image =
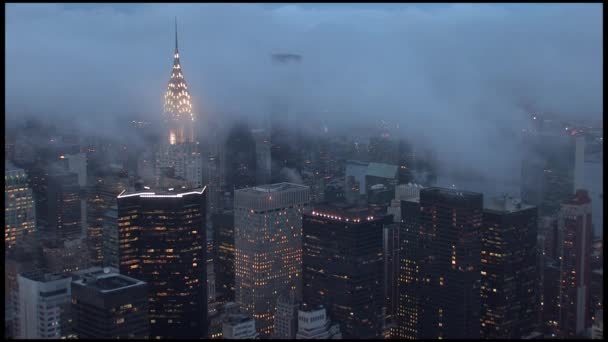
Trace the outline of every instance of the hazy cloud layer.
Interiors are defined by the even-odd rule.
[[[335,129],[357,123],[376,123],[381,119],[400,125],[400,133],[436,149],[439,160],[464,168],[475,164],[490,168],[500,178],[518,173],[516,134],[523,126],[529,110],[557,113],[566,118],[601,119],[603,101],[602,4],[491,5],[472,4],[359,6],[355,5],[294,5],[215,4],[83,5],[22,4],[6,6],[6,115],[34,114],[49,118],[78,116],[85,127],[112,127],[114,118],[135,114],[160,117],[162,98],[171,67],[173,43],[173,16],[179,17],[181,61],[198,111],[203,117],[261,117],[269,112],[272,98],[289,93],[299,115],[311,123],[315,117]],[[269,62],[271,52],[296,52],[305,58],[297,70],[288,75]]]

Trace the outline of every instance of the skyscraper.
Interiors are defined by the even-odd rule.
[[[234,206],[235,218],[235,274],[236,300],[241,306],[242,311],[254,317],[259,334],[266,337],[272,334],[277,299],[280,294],[294,292],[297,299],[301,299],[302,255],[302,212],[309,202],[309,189],[305,186],[288,183],[280,183],[236,190]]]
[[[19,299],[19,332],[15,334],[18,339],[58,339],[66,335],[69,330],[69,308],[71,293],[71,287],[72,277],[64,274],[51,274],[32,271],[18,275]]]
[[[27,176],[24,170],[16,167],[9,162],[5,160],[5,249],[8,249],[18,244],[24,235],[31,234],[36,231],[35,205],[32,191],[27,182]]]
[[[304,302],[314,307],[320,305],[324,306],[332,320],[339,323],[344,338],[380,338],[383,318],[382,309],[384,304],[383,287],[383,225],[390,222],[387,216],[377,215],[365,208],[354,208],[331,206],[316,206],[313,210],[303,216],[303,264]]]
[[[179,57],[178,43],[177,20],[175,21],[175,46],[173,67],[165,96],[164,107],[164,121],[167,129],[164,142],[172,145],[195,142],[194,126],[195,118],[192,106],[190,94],[183,73]]]
[[[575,176],[581,173],[584,149],[584,140],[560,133],[539,132],[529,134],[525,136],[526,151],[522,165],[522,180],[521,197],[524,202],[538,207],[540,216],[555,214],[560,208],[561,202],[567,199],[575,192]]]
[[[45,229],[49,236],[61,239],[73,239],[83,237],[83,232],[81,224],[81,212],[82,208],[81,203],[80,187],[78,183],[78,174],[68,172],[61,170],[52,170],[49,175],[48,180],[47,196],[46,196],[48,219],[48,227]]]
[[[226,210],[211,216],[213,228],[214,242],[214,268],[216,272],[216,290],[218,294],[217,300],[221,303],[234,301],[235,285],[235,247],[234,224],[234,212]]]
[[[257,185],[256,178],[257,167],[256,162],[256,142],[246,123],[236,123],[229,132],[226,141],[226,154],[224,159],[226,175],[226,191],[232,192],[236,189],[240,189]]]
[[[481,275],[481,329],[483,338],[496,339],[500,338],[519,339],[529,335],[538,328],[540,315],[540,297],[537,240],[537,223],[538,219],[537,208],[523,203],[516,199],[503,196],[488,200],[484,208],[483,227],[481,231],[482,243],[480,271]]]
[[[142,192],[123,193],[118,196],[119,258],[120,273],[147,282],[149,287],[150,338],[200,338],[206,336],[207,305],[206,244],[206,188],[184,192],[173,190],[157,192],[147,190]]]
[[[416,199],[409,199],[402,202],[403,228],[401,235],[403,241],[400,283],[399,334],[401,338],[479,338],[480,328],[480,262],[481,244],[480,231],[482,223],[483,198],[482,194],[451,189],[433,187],[420,190],[419,204]]]
[[[156,174],[159,178],[162,169],[168,167],[173,168],[175,176],[182,178],[193,188],[202,187],[203,176],[202,163],[203,158],[200,152],[195,129],[198,121],[192,107],[191,96],[186,83],[179,58],[177,27],[176,19],[175,30],[175,47],[173,67],[165,95],[163,120],[164,126],[164,134],[156,160]]]
[[[117,269],[102,269],[98,267],[83,271],[72,283],[72,305],[71,310],[73,318],[73,332],[80,339],[87,339],[148,338],[149,330],[147,287],[146,283],[136,279],[119,274]]]
[[[559,315],[558,333],[564,338],[581,337],[585,336],[586,330],[591,326],[590,305],[590,276],[592,221],[591,201],[586,190],[577,190],[576,194],[562,203],[558,218],[558,230],[561,237],[559,243],[561,261],[560,270]]]
[[[270,136],[268,130],[264,129],[255,129],[251,131],[255,141],[256,157],[256,184],[267,184],[270,182],[271,168],[271,149]]]

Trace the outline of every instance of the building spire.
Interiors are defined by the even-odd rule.
[[[178,39],[177,22],[177,17],[175,17],[175,53],[178,53]]]

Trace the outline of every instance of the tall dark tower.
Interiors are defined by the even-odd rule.
[[[391,216],[378,215],[366,208],[348,208],[326,205],[318,205],[310,212],[303,214],[303,243],[302,252],[303,264],[302,269],[304,302],[312,306],[323,305],[333,321],[338,321],[344,338],[362,339],[369,338],[377,338],[381,337],[383,296],[383,225],[390,223]]]
[[[177,19],[175,20],[175,45],[174,60],[170,78],[165,96],[164,109],[164,120],[167,131],[165,138],[168,143],[172,145],[191,142],[195,142],[194,128],[195,122],[195,116],[193,112],[190,94],[184,76],[180,62],[178,46]]]
[[[150,327],[150,338],[177,338],[198,339],[206,336],[207,307],[206,234],[206,188],[189,191],[178,191],[171,189],[166,192],[155,192],[151,191],[127,193],[122,193],[117,197],[118,211],[118,223],[119,267],[120,273],[147,282],[149,287],[148,295]]]
[[[398,334],[400,338],[480,338],[480,267],[481,245],[480,233],[483,215],[483,194],[450,189],[433,187],[420,190],[420,200],[410,200],[402,201],[403,228],[401,234],[402,242],[400,286],[400,301]]]
[[[523,203],[518,199],[501,196],[487,200],[484,206],[480,271],[481,277],[481,338],[496,339],[504,338],[520,339],[530,335],[538,328],[540,313],[539,271],[537,264],[537,223],[538,217],[537,208]]]

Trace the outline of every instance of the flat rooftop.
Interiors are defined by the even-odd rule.
[[[532,205],[526,204],[521,201],[521,199],[512,197],[507,195],[503,195],[505,196],[500,196],[489,198],[486,200],[484,200],[484,209],[486,209],[501,212],[516,212],[525,210],[535,207]]]
[[[144,282],[118,273],[114,270],[108,269],[95,269],[92,271],[86,272],[80,272],[81,275],[80,279],[74,281],[74,283],[83,286],[97,290],[103,293],[119,290],[135,286],[140,286],[146,283]]]
[[[243,189],[235,190],[242,193],[247,193],[264,195],[270,193],[292,190],[300,190],[309,188],[303,185],[293,183],[284,182],[280,183],[261,185]]]
[[[186,195],[198,194],[202,194],[205,190],[206,186],[205,187],[196,189],[190,189],[186,190],[177,188],[157,189],[154,190],[150,189],[145,189],[141,191],[124,191],[117,196],[117,198],[135,197],[150,198],[178,198],[182,197]]]

